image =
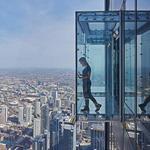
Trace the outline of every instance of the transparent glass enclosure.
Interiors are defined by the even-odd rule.
[[[136,141],[132,143],[132,148],[135,149],[144,147],[144,143],[141,143],[139,137],[143,136],[141,131],[142,120],[141,118],[141,122],[137,122],[138,117],[144,117],[148,115],[149,114],[150,98],[150,65],[149,66],[150,61],[149,56],[150,58],[150,43],[149,45],[150,34],[149,29],[150,31],[150,23],[149,25],[150,17],[150,12],[146,11],[138,11],[137,14],[133,11],[126,11],[124,15],[124,27],[125,31],[124,36],[124,44],[125,42],[124,49],[125,53],[124,60],[125,71],[124,76],[124,119],[125,129],[127,133],[128,138],[131,140]],[[144,113],[141,108],[142,108],[146,109]],[[147,135],[146,131],[144,134]],[[140,103],[142,107],[140,108],[140,107]]]
[[[85,100],[83,86],[83,79],[79,78],[78,76],[79,72],[81,75],[84,68],[78,60],[82,57],[86,58],[87,63],[90,65],[91,69],[91,78],[90,76],[91,84],[91,92],[94,98],[96,99],[97,103],[102,105],[99,111],[95,113],[96,107],[96,106],[89,97],[89,110],[90,108],[89,114],[98,114],[111,116],[116,109],[112,108],[115,106],[111,103],[113,102],[110,96],[111,96],[112,90],[111,85],[112,87],[112,80],[110,79],[110,83],[107,83],[109,77],[110,78],[112,78],[111,66],[112,62],[111,63],[112,39],[112,35],[118,30],[119,26],[119,13],[117,12],[77,12],[76,17],[76,25],[77,29],[76,32],[77,34],[76,39],[77,43],[76,44],[76,61],[77,85],[77,114],[81,115],[85,113],[80,110],[85,107]],[[111,72],[107,73],[106,68]],[[108,76],[109,73],[110,76]],[[107,52],[109,51],[110,53]]]
[[[86,104],[85,101],[86,100],[85,95],[83,88],[83,79],[79,78],[78,74],[83,75],[83,70],[87,67],[82,65],[78,60],[82,57],[86,58],[87,63],[90,68],[91,93],[98,103],[102,105],[99,111],[95,113],[96,106],[91,99],[91,97],[88,97],[89,101],[89,110],[88,114],[91,115],[99,114],[107,117],[108,118],[112,118],[115,116],[120,117],[125,121],[131,121],[131,124],[136,118],[136,116],[142,113],[141,109],[138,104],[144,104],[146,114],[150,113],[149,111],[150,103],[150,64],[150,49],[149,51],[150,43],[149,41],[150,37],[150,11],[138,11],[137,13],[134,11],[112,11],[108,12],[77,12],[76,15],[76,77],[77,111],[77,115],[83,115],[85,114],[82,110]]]
[[[125,110],[124,114],[126,119],[128,120],[135,119],[136,116],[142,113],[143,113],[138,105],[143,104],[143,108],[144,108],[146,113],[143,114],[149,114],[150,90],[149,91],[150,85],[150,64],[149,66],[150,61],[149,56],[150,58],[150,49],[149,51],[150,46],[149,42],[150,34],[150,25],[149,23],[150,19],[149,14],[150,16],[150,12],[146,11],[138,11],[136,16],[135,12],[125,12],[125,20],[124,25],[125,23],[125,33],[124,37],[125,45],[125,81],[125,97],[124,106]],[[130,19],[127,19],[126,18],[129,18],[130,15]],[[137,16],[137,21],[136,19]]]
[[[82,22],[77,22],[77,33],[78,31],[77,38],[77,72],[80,72],[81,75],[84,68],[79,62],[79,60],[81,57],[85,57],[87,61],[91,68],[91,84],[92,82],[91,90],[93,95],[97,101],[97,102],[102,104],[101,113],[105,114],[105,96],[101,96],[104,95],[105,95],[105,48],[103,44],[102,44],[98,41],[99,36],[98,34],[99,32],[104,30],[104,23],[95,22],[91,22],[81,21]],[[82,114],[81,109],[84,108],[85,103],[85,99],[83,96],[83,83],[82,79],[77,78],[77,91],[78,95],[77,108],[78,113]],[[95,109],[94,102],[93,104],[91,100],[89,103],[90,113],[93,114],[95,113]],[[82,14],[81,13],[79,18],[80,19]],[[94,32],[92,33],[90,35],[90,32]]]

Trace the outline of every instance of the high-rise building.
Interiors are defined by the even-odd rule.
[[[58,97],[58,91],[56,90],[52,90],[51,95],[55,101]]]
[[[0,143],[0,150],[6,150],[7,149],[6,144]]]
[[[54,100],[52,96],[51,95],[48,99],[48,103],[51,109],[53,108],[55,104],[54,105]]]
[[[0,124],[6,124],[8,116],[8,107],[5,105],[1,105],[0,108]]]
[[[44,131],[46,130],[49,130],[49,108],[48,104],[45,104],[41,106],[41,131],[44,135]]]
[[[55,106],[59,111],[61,107],[61,100],[62,99],[59,98],[55,99]]]
[[[105,150],[105,131],[103,126],[99,124],[93,124],[91,128],[91,149],[94,150],[94,149],[97,150]]]
[[[51,147],[50,148],[54,150],[66,149],[69,150],[75,150],[76,144],[76,133],[75,118],[73,117],[67,117],[62,115],[62,113],[56,113],[58,114],[54,114],[50,122],[51,122],[50,127],[50,131],[51,139],[50,143]]]
[[[57,150],[59,150],[59,145],[60,137],[62,130],[62,125],[61,127],[62,123],[62,115],[61,113],[53,112],[52,111],[50,118],[51,118],[50,121],[50,149]]]
[[[24,107],[23,106],[19,106],[18,111],[18,121],[21,125],[24,121]]]
[[[25,119],[26,123],[31,124],[32,122],[32,104],[31,106],[30,104],[26,106],[25,109],[26,118]]]
[[[41,95],[43,96],[40,96],[40,101],[42,106],[43,105],[47,103],[47,101],[48,101],[46,96],[45,95]]]
[[[45,137],[44,139],[42,134],[41,136],[40,134],[40,136],[35,137],[33,141],[33,148],[32,146],[33,150],[48,150],[46,147]]]
[[[51,135],[50,138],[50,147],[51,149],[55,149],[56,150],[57,144],[57,133],[54,131],[53,131],[49,134]]]
[[[41,114],[41,102],[38,100],[36,100],[35,103],[35,110],[34,115],[36,116],[40,116]]]
[[[62,135],[60,137],[59,148],[61,148],[67,150],[75,150],[76,148],[76,129],[75,124],[74,124],[67,122],[63,124],[62,127],[63,128],[62,131]]]
[[[50,150],[50,132],[47,130],[45,130],[44,133],[44,135],[43,135],[45,139],[45,142],[46,150]]]
[[[41,133],[41,119],[39,118],[34,118],[33,131],[33,137],[39,136]]]
[[[75,103],[73,101],[71,104],[71,111],[73,117],[75,114]]]

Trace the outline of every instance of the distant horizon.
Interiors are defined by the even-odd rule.
[[[46,67],[24,67],[26,68],[20,67],[9,67],[11,68],[7,67],[9,68],[0,68],[0,70],[17,70],[15,69],[19,70],[17,69],[24,70],[29,70],[33,69],[34,70],[39,69],[43,70],[48,69],[54,69],[67,70],[75,70],[75,68],[72,68],[70,67],[71,68],[67,67],[69,68],[65,67],[60,68],[62,67],[58,68],[60,67],[48,67],[50,68]]]

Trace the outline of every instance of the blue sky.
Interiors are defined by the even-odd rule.
[[[75,39],[74,38],[75,25],[74,21],[75,11],[80,10],[101,10],[103,6],[102,0],[1,0],[0,5],[0,68],[30,68],[34,67],[45,68],[73,68],[74,66]]]

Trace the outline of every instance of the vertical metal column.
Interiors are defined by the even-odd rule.
[[[135,114],[134,118],[135,128],[135,146],[137,150],[137,120],[136,122],[137,114],[137,0],[135,0],[135,107],[134,105],[135,109]]]
[[[78,72],[77,67],[77,60],[78,62],[77,57],[77,53],[78,49],[77,44],[77,18],[78,16],[76,11],[75,16],[75,102],[76,100],[75,104],[76,108],[75,106],[76,110],[75,108],[76,119],[77,121],[77,70]]]
[[[105,11],[109,11],[110,0],[105,0]]]
[[[119,30],[120,34],[120,44],[119,48],[120,46],[119,50],[120,48],[119,57],[119,95],[120,107],[119,105],[120,109],[119,107],[120,111],[120,119],[123,123],[124,119],[124,109],[125,93],[125,39],[124,41],[125,35],[125,25],[124,14],[124,10],[121,10],[120,13],[120,32]]]
[[[106,62],[105,60],[106,64],[106,72],[105,70],[106,75],[105,78],[106,76],[105,82],[106,80],[106,117],[107,119],[111,119],[112,115],[112,71],[111,73],[112,67],[112,57],[111,53],[112,55],[111,51],[112,51],[111,47],[111,43],[107,43],[105,46],[105,49],[106,53],[105,51],[106,58],[105,56]]]
[[[109,122],[105,122],[105,150],[109,150],[109,144],[110,140],[109,142],[110,137],[109,139],[110,130],[109,127],[110,129],[110,123]]]
[[[122,123],[123,126],[124,124],[125,119],[124,117],[125,107],[124,109],[125,97],[125,3],[124,0],[120,11],[120,32],[119,30],[120,34],[120,43],[119,50],[120,48],[119,57],[119,95],[120,107],[119,105],[120,113],[120,120]],[[122,142],[122,146],[121,144],[122,148],[120,149],[124,150],[124,139],[121,140],[123,140]],[[125,132],[124,128],[122,128],[123,132],[122,130],[123,137],[125,137]]]

